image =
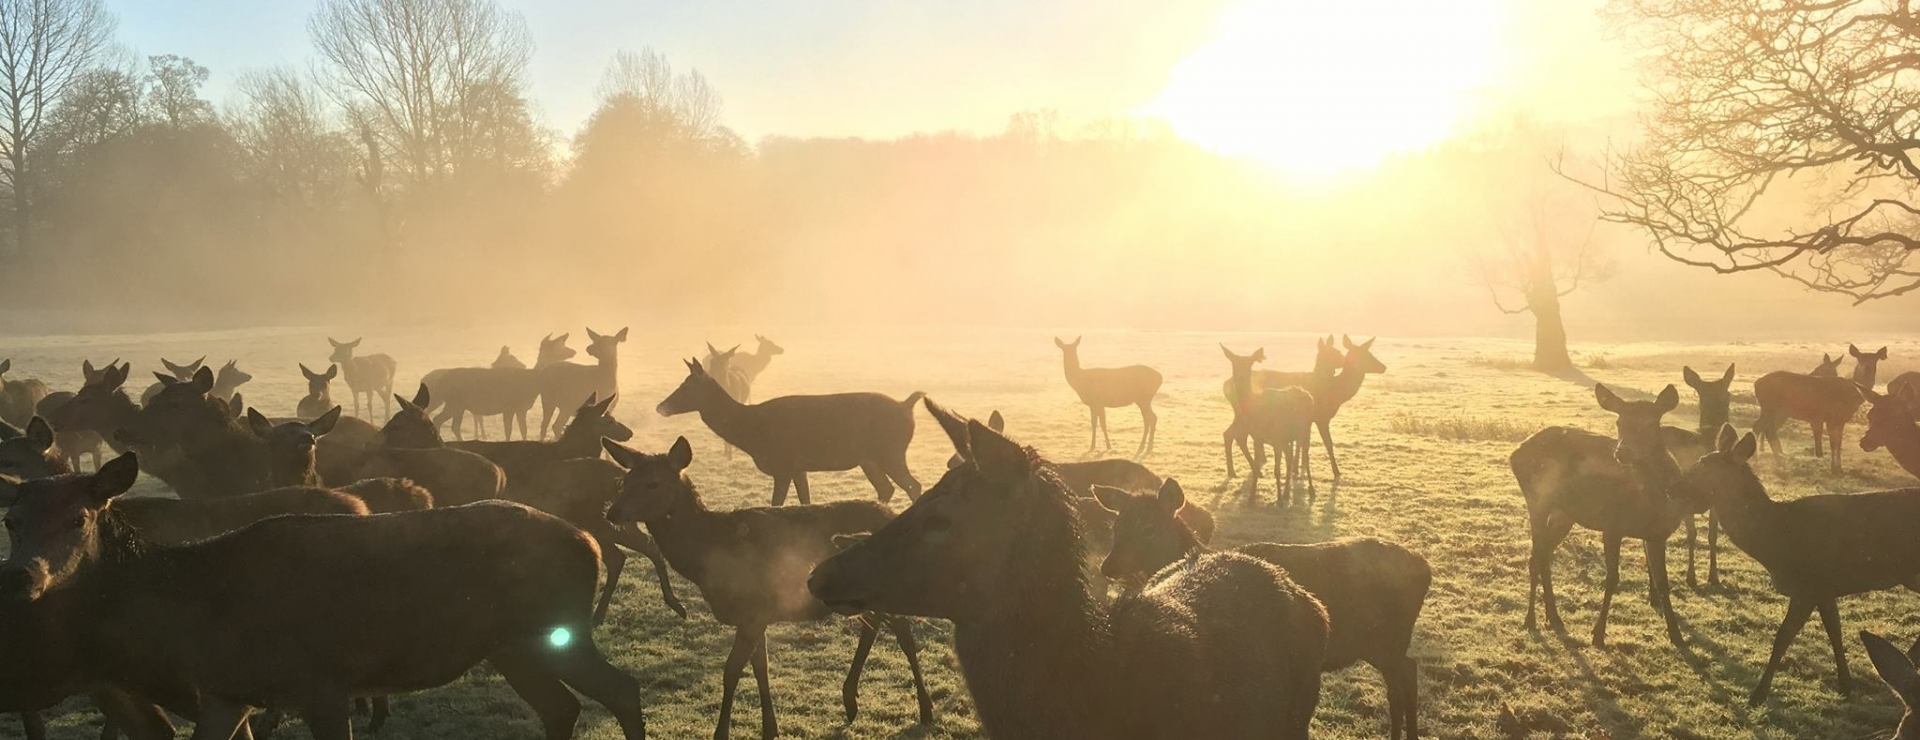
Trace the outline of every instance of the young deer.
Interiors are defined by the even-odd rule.
[[[372,414],[374,397],[383,399],[392,394],[397,363],[391,356],[385,354],[355,355],[363,337],[343,343],[329,337],[328,341],[333,349],[328,361],[339,365],[353,400],[355,417],[364,417]],[[384,415],[391,416],[393,407],[387,403],[384,408]],[[362,395],[366,398],[365,411],[361,406]]]
[[[875,502],[844,501],[825,504],[715,512],[707,508],[685,472],[693,457],[689,441],[681,436],[665,455],[649,455],[608,440],[602,443],[615,462],[627,470],[621,496],[605,515],[618,524],[643,524],[658,542],[674,569],[696,584],[719,622],[735,628],[735,638],[723,672],[723,688],[715,740],[729,737],[731,711],[739,679],[748,663],[752,664],[761,700],[762,737],[770,740],[779,734],[770,687],[765,631],[772,624],[823,620],[833,614],[807,591],[807,578],[814,565],[836,552],[835,537],[876,531],[893,518],[893,511]],[[866,657],[882,625],[892,632],[908,660],[923,726],[933,721],[931,700],[924,683],[910,620],[856,609],[862,633],[852,667],[842,688],[847,721],[856,719],[858,680]]]
[[[965,464],[950,470],[928,494],[867,539],[816,565],[807,587],[826,606],[845,615],[876,611],[951,620],[953,643],[986,735],[1003,740],[1033,740],[1064,737],[1238,740],[1252,738],[1306,738],[1317,699],[1328,630],[1325,609],[1274,565],[1237,553],[1202,554],[1164,572],[1155,584],[1104,607],[1088,590],[1082,565],[1087,556],[1074,497],[1036,454],[972,420],[948,433]],[[930,401],[935,418],[950,417]]]
[[[1863,630],[1859,635],[1878,674],[1901,701],[1903,708],[1902,717],[1893,734],[1888,740],[1920,740],[1920,720],[1915,719],[1914,708],[1920,705],[1920,667],[1920,640],[1903,653],[1885,638]]]
[[[1735,376],[1735,364],[1730,363],[1723,376],[1717,380],[1707,381],[1690,367],[1683,365],[1683,379],[1698,394],[1699,424],[1691,431],[1669,426],[1661,428],[1678,464],[1688,465],[1711,450],[1707,444],[1719,427],[1729,423],[1731,398],[1730,386]],[[1717,563],[1719,528],[1716,516],[1709,510],[1707,518],[1708,586],[1719,586]],[[1689,587],[1698,588],[1695,551],[1697,541],[1696,516],[1688,515],[1685,521],[1688,552],[1687,575]]]
[[[1815,456],[1822,456],[1823,435],[1831,449],[1831,471],[1836,474],[1841,470],[1841,442],[1845,427],[1864,401],[1861,388],[1848,378],[1807,375],[1785,371],[1776,371],[1763,376],[1754,382],[1754,392],[1761,412],[1753,428],[1767,441],[1777,462],[1782,456],[1777,432],[1787,419],[1807,421],[1812,428]]]
[[[541,439],[546,440],[550,431],[557,435],[566,424],[573,408],[577,408],[591,393],[603,397],[610,397],[618,394],[618,345],[626,340],[629,330],[625,327],[613,335],[599,335],[589,327],[586,331],[590,341],[586,352],[598,362],[593,367],[569,362],[557,362],[539,370],[539,387],[542,410]]]
[[[1888,349],[1885,345],[1872,353],[1863,353],[1854,345],[1850,343],[1848,347],[1849,353],[1857,362],[1851,379],[1864,390],[1871,390],[1875,388],[1878,364],[1888,358]]]
[[[1071,344],[1055,338],[1056,345],[1062,352],[1063,369],[1067,382],[1090,412],[1090,439],[1089,452],[1095,450],[1101,434],[1106,433],[1106,449],[1111,451],[1112,445],[1106,419],[1106,409],[1131,405],[1139,408],[1143,421],[1143,435],[1135,455],[1140,456],[1151,452],[1158,418],[1152,408],[1152,402],[1163,381],[1162,375],[1152,368],[1142,365],[1113,368],[1082,368],[1078,354],[1081,338],[1076,338]]]
[[[1668,456],[1664,466],[1650,453],[1627,464],[1616,439],[1572,427],[1551,426],[1531,436],[1515,449],[1508,461],[1527,505],[1531,539],[1528,629],[1536,629],[1536,593],[1543,599],[1549,628],[1564,632],[1552,585],[1552,556],[1576,524],[1601,533],[1607,570],[1601,604],[1592,635],[1594,646],[1605,645],[1606,622],[1617,586],[1621,543],[1627,537],[1644,541],[1651,603],[1665,618],[1669,640],[1677,646],[1682,643],[1677,617],[1672,609],[1665,561],[1667,541],[1687,514],[1681,507],[1642,485],[1642,473],[1674,475],[1678,465]],[[1600,407],[1615,414],[1619,428],[1659,428],[1661,417],[1678,405],[1678,391],[1669,384],[1654,401],[1624,401],[1603,385],[1594,386]]]
[[[43,382],[36,379],[12,380],[5,380],[4,375],[11,370],[11,359],[0,360],[0,420],[16,426],[25,426],[37,412],[37,407],[49,394],[49,389]]]
[[[1418,667],[1408,653],[1415,625],[1432,581],[1431,569],[1426,559],[1395,543],[1372,538],[1358,538],[1306,545],[1259,543],[1240,547],[1235,550],[1279,566],[1326,607],[1330,630],[1322,671],[1340,670],[1363,660],[1379,670],[1387,686],[1391,738],[1418,738]],[[1115,518],[1116,538],[1102,565],[1103,574],[1118,581],[1140,580],[1207,547],[1179,516],[1191,504],[1178,483],[1170,478],[1157,494],[1098,489],[1099,501]]]
[[[247,416],[250,429],[266,442],[269,453],[271,483],[276,488],[297,487],[316,487],[325,485],[316,468],[316,451],[324,437],[334,431],[341,417],[341,408],[336,406],[312,421],[293,420],[275,423],[249,408]],[[425,510],[434,507],[431,492],[407,479],[369,478],[335,489],[361,499],[372,514]]]
[[[337,376],[339,366],[331,363],[325,373],[316,373],[300,363],[299,367],[308,384],[308,393],[297,402],[296,416],[305,419],[314,419],[330,410],[340,408],[331,400],[330,383]]]
[[[1339,481],[1341,474],[1330,431],[1331,422],[1342,406],[1357,394],[1368,374],[1385,374],[1388,368],[1370,351],[1377,338],[1356,345],[1347,335],[1342,335],[1341,340],[1345,349],[1338,373],[1322,385],[1308,388],[1315,400],[1315,417],[1314,421],[1326,451],[1333,481]]]
[[[1228,478],[1236,477],[1232,447],[1238,442],[1243,456],[1251,466],[1254,459],[1247,449],[1248,434],[1244,427],[1245,417],[1249,411],[1255,397],[1253,364],[1265,361],[1264,348],[1257,348],[1249,355],[1237,355],[1221,343],[1221,349],[1230,365],[1230,376],[1223,389],[1232,411],[1232,421],[1223,433],[1223,451]]]
[[[184,365],[174,363],[164,358],[160,360],[166,371],[175,382],[189,380],[203,367],[206,357],[202,357]],[[152,398],[168,384],[163,381],[157,381],[143,392],[140,402],[143,406],[151,402]]]
[[[1833,358],[1830,353],[1823,353],[1823,359],[1808,375],[1816,377],[1839,377],[1838,367],[1844,360],[1844,356],[1840,358]]]
[[[1920,487],[1846,495],[1812,495],[1789,501],[1773,501],[1749,465],[1759,443],[1752,432],[1736,440],[1731,425],[1720,431],[1716,449],[1689,468],[1669,493],[1679,504],[1695,509],[1715,508],[1733,543],[1765,566],[1777,590],[1790,599],[1787,613],[1776,635],[1769,662],[1748,700],[1751,705],[1763,704],[1782,658],[1810,615],[1818,609],[1833,650],[1841,694],[1851,691],[1837,603],[1839,597],[1895,588],[1920,586],[1920,540],[1911,535],[1920,522]]]
[[[906,453],[914,434],[913,407],[925,393],[915,392],[902,402],[874,392],[780,397],[755,404],[744,404],[732,398],[698,361],[688,359],[688,378],[655,408],[662,417],[695,412],[718,437],[749,455],[760,470],[773,478],[772,506],[784,504],[790,486],[797,492],[801,505],[811,504],[808,472],[862,469],[883,504],[891,500],[896,484],[914,501],[923,489],[906,464]]]
[[[1884,395],[1865,389],[1865,395],[1871,403],[1867,416],[1867,428],[1860,439],[1860,447],[1867,452],[1875,452],[1884,446],[1901,467],[1911,474],[1920,477],[1920,425],[1915,404],[1920,401],[1920,395],[1909,394],[1905,396]]]
[[[1301,387],[1317,397],[1332,394],[1331,383],[1345,360],[1345,355],[1335,347],[1335,338],[1330,336],[1316,341],[1316,353],[1313,371],[1306,372],[1289,372],[1247,369],[1248,381],[1242,382],[1231,376],[1223,386],[1223,392],[1229,403],[1238,409],[1239,399],[1253,397],[1267,388]],[[1246,431],[1231,427],[1226,432],[1229,444],[1237,442],[1248,463],[1252,464],[1254,458],[1247,450]],[[1230,457],[1228,461],[1228,477],[1236,476]],[[1303,443],[1300,454],[1305,455],[1310,452],[1310,443]],[[1229,363],[1235,363],[1234,373],[1240,372],[1234,356],[1229,353]]]
[[[1295,488],[1296,479],[1303,465],[1309,506],[1316,497],[1311,474],[1309,447],[1316,408],[1315,398],[1306,390],[1298,387],[1265,388],[1243,414],[1245,428],[1254,441],[1256,454],[1251,466],[1256,479],[1265,462],[1265,451],[1270,446],[1275,453],[1276,504],[1290,505],[1299,501]],[[1250,499],[1257,499],[1257,486],[1250,487]],[[1284,477],[1281,470],[1284,457]]]

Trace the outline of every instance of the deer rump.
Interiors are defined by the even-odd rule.
[[[467,367],[448,369],[426,382],[436,406],[444,405],[451,411],[462,411],[481,416],[516,413],[530,410],[541,393],[541,371],[528,369]]]
[[[1864,397],[1852,380],[1847,378],[1814,376],[1777,370],[1755,381],[1754,388],[1757,403],[1766,411],[1776,410],[1788,418],[1823,421],[1848,421],[1864,401]]]
[[[753,457],[762,470],[839,471],[904,455],[914,435],[913,408],[918,396],[905,403],[877,393],[849,393],[843,394],[780,397],[742,408],[741,422],[731,428],[734,438],[727,440]]]
[[[188,682],[208,693],[256,703],[293,698],[262,695],[279,687],[329,686],[356,695],[400,693],[446,685],[504,646],[541,644],[559,627],[583,633],[590,628],[599,561],[596,546],[576,529],[553,517],[513,504],[489,503],[465,507],[370,517],[292,516],[269,519],[228,535],[190,545],[159,549],[125,564],[119,587],[102,594],[92,642],[96,653],[135,663],[175,664]]]

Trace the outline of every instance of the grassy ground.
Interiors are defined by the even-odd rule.
[[[1759,674],[1784,605],[1757,564],[1730,548],[1721,557],[1725,587],[1707,592],[1684,587],[1684,548],[1671,556],[1687,649],[1675,651],[1647,602],[1640,548],[1628,546],[1607,649],[1585,645],[1603,577],[1597,536],[1577,531],[1555,560],[1569,637],[1525,631],[1527,539],[1523,504],[1504,460],[1519,438],[1546,424],[1571,424],[1608,432],[1611,422],[1582,384],[1524,371],[1524,344],[1486,340],[1380,340],[1374,350],[1390,370],[1371,379],[1334,424],[1345,478],[1309,511],[1274,509],[1272,478],[1259,482],[1260,506],[1245,503],[1244,481],[1225,478],[1219,439],[1229,413],[1218,394],[1226,369],[1217,342],[1243,352],[1264,345],[1275,369],[1305,368],[1312,355],[1309,335],[1088,334],[1081,353],[1088,366],[1149,363],[1165,373],[1158,450],[1145,461],[1219,512],[1221,545],[1370,535],[1396,539],[1430,558],[1437,576],[1413,648],[1421,663],[1422,725],[1436,738],[1494,738],[1498,708],[1507,702],[1537,737],[1856,738],[1890,731],[1900,713],[1851,636],[1860,627],[1889,633],[1902,643],[1920,634],[1912,596],[1900,591],[1857,597],[1841,603],[1855,675],[1851,700],[1834,692],[1831,655],[1813,624],[1791,650],[1768,705],[1749,711],[1743,699]],[[1082,459],[1087,415],[1061,379],[1058,354],[1045,333],[978,330],[928,336],[893,333],[775,334],[789,350],[765,374],[756,395],[872,389],[898,396],[920,389],[966,414],[1006,413],[1011,435],[1059,460]],[[939,721],[933,728],[915,728],[904,662],[892,644],[880,642],[866,676],[862,718],[848,726],[841,716],[838,689],[855,637],[844,623],[779,626],[771,632],[773,689],[786,737],[978,738],[969,697],[948,649],[949,626],[931,622],[920,626]],[[729,631],[713,622],[688,582],[677,583],[694,613],[683,623],[660,606],[650,571],[631,568],[612,616],[598,638],[618,663],[644,679],[650,727],[659,738],[703,737],[712,733]],[[75,383],[79,359],[132,358],[141,377],[162,357],[236,357],[259,378],[241,391],[270,414],[288,414],[304,389],[293,362],[324,365],[325,345],[317,331],[278,330],[194,335],[4,340],[19,376],[43,376],[59,389]],[[717,508],[765,504],[771,485],[742,455],[728,461],[696,418],[660,419],[650,409],[682,376],[679,361],[707,337],[650,335],[637,329],[623,354],[621,416],[636,427],[638,447],[659,450],[684,433],[695,443],[694,480]],[[1584,347],[1577,361],[1594,380],[1647,393],[1679,380],[1683,363],[1711,377],[1738,361],[1734,421],[1745,426],[1755,417],[1749,383],[1767,369],[1809,369],[1821,353],[1845,346],[1774,343],[1707,346],[1657,344]],[[387,738],[538,737],[532,715],[496,677],[479,669],[454,686],[398,698]],[[1793,423],[1782,435],[1792,443],[1784,469],[1763,461],[1762,474],[1776,498],[1911,485],[1887,455],[1860,452],[1857,426],[1848,428],[1844,474],[1832,476],[1809,453],[1806,426]],[[529,360],[535,338],[409,333],[367,337],[367,349],[394,353],[408,382],[435,365],[484,364],[507,339]],[[1330,676],[1323,691],[1315,734],[1326,739],[1384,735],[1385,696],[1376,673],[1363,667]],[[913,469],[931,486],[949,453],[944,439],[921,413]],[[55,738],[93,738],[99,719],[85,703],[74,700],[52,716]],[[872,496],[858,472],[814,476],[818,499]],[[735,711],[736,734],[756,736],[759,705],[748,680]],[[1919,366],[1920,342],[1896,342],[1880,378]],[[1136,413],[1111,411],[1116,447],[1131,451],[1140,429]],[[581,737],[616,738],[618,729],[598,707],[588,707]],[[1672,422],[1693,425],[1693,393],[1681,383],[1683,403]],[[17,723],[0,718],[0,738],[17,732]],[[1316,450],[1315,471],[1325,481],[1325,458]]]

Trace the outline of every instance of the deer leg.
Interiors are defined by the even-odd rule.
[[[539,718],[548,740],[565,740],[571,737],[581,711],[580,703],[567,686],[546,663],[530,653],[540,648],[517,647],[503,650],[489,657],[488,661],[518,696],[525,701]]]
[[[1235,477],[1235,472],[1233,452],[1235,439],[1239,432],[1239,420],[1237,417],[1223,433],[1223,444],[1225,463],[1228,479]],[[1244,454],[1246,445],[1241,441],[1242,449]]]
[[[350,702],[348,698],[331,696],[324,700],[313,702],[301,712],[310,732],[315,740],[351,740],[352,736]]]
[[[1787,614],[1777,631],[1770,659],[1759,681],[1749,698],[1749,706],[1756,706],[1763,704],[1770,692],[1770,686],[1778,665],[1789,647],[1815,608],[1813,601],[1799,597],[1791,597]]]
[[[379,696],[371,699],[371,717],[368,724],[368,732],[376,735],[380,733],[386,722],[391,717],[390,699],[386,696]]]
[[[251,707],[213,696],[203,696],[201,702],[192,740],[231,740],[244,724],[252,711]]]
[[[1696,541],[1697,537],[1695,515],[1690,513],[1684,516],[1685,536],[1687,551],[1687,579],[1689,588],[1698,589],[1695,564],[1696,556]]]
[[[600,533],[592,533],[601,546],[602,557],[606,572],[604,585],[593,617],[595,626],[604,623],[614,597],[619,579],[627,559],[626,553],[607,537],[596,536]],[[597,525],[595,529],[605,529]]]
[[[1296,502],[1294,494],[1298,462],[1298,456],[1296,451],[1289,449],[1286,455],[1286,488],[1281,494],[1287,504],[1291,505]],[[1278,455],[1278,447],[1275,454]]]
[[[552,425],[553,417],[556,411],[556,404],[546,399],[543,393],[541,401],[542,408],[541,429],[540,440],[544,441],[548,438],[549,430]]]
[[[883,462],[883,470],[897,485],[907,493],[910,502],[918,501],[924,487],[913,475],[905,459],[905,454],[903,450],[896,458]]]
[[[1663,616],[1670,642],[1677,647],[1682,645],[1683,641],[1679,628],[1677,615],[1671,603],[1671,587],[1666,564],[1666,542],[1664,538],[1651,538],[1646,541],[1646,560],[1649,576],[1649,589],[1650,599]]]
[[[106,689],[90,692],[90,696],[105,718],[102,728],[102,738],[109,732],[114,733],[112,737],[118,738],[123,728],[129,740],[172,740],[175,736],[175,729],[166,712],[159,707],[118,690]],[[24,723],[30,715],[36,722],[39,718],[37,713],[22,714]]]
[[[878,633],[871,621],[879,619],[878,615],[863,615],[857,618],[861,625],[861,632],[849,671],[843,683],[843,706],[847,724],[853,723],[858,715],[858,689],[860,677]]]
[[[761,698],[762,736],[763,740],[776,740],[778,732],[774,701],[771,693],[769,675],[769,658],[763,630],[751,658],[757,686]]]
[[[809,482],[805,471],[800,471],[795,474],[792,480],[798,497],[799,504],[805,506],[811,504]]]
[[[43,717],[37,712],[19,712],[24,737],[28,740],[46,740],[46,725]]]
[[[1814,447],[1813,454],[1816,458],[1824,456],[1823,445],[1823,438],[1824,426],[1822,422],[1815,420],[1810,420],[1809,423],[1812,430],[1813,442]]]
[[[590,630],[567,647],[556,651],[540,640],[536,645],[527,647],[532,656],[546,660],[548,669],[569,688],[604,706],[620,725],[625,740],[644,740],[646,733],[641,687],[634,677],[611,664],[595,643]],[[567,734],[560,737],[571,737],[572,723],[568,722]]]
[[[1338,481],[1341,477],[1333,442],[1330,433],[1330,420],[1315,421],[1327,454],[1331,471],[1331,480]]]
[[[637,525],[617,525],[613,529],[613,539],[618,545],[639,553],[651,561],[656,571],[664,603],[682,619],[686,619],[687,611],[674,594],[669,569],[657,544],[651,536],[639,530]]]
[[[774,488],[771,505],[775,507],[784,505],[788,492],[789,487],[791,482],[790,478],[782,476],[774,476]]]
[[[1110,452],[1113,448],[1110,433],[1110,428],[1108,420],[1106,408],[1103,407],[1098,410],[1098,421],[1104,442],[1104,450]]]
[[[1846,421],[1829,423],[1829,444],[1831,456],[1831,472],[1836,475],[1842,472],[1840,457],[1841,459],[1842,439]]]
[[[1317,494],[1314,483],[1311,466],[1311,451],[1309,446],[1295,443],[1295,447],[1297,456],[1303,468],[1305,475],[1309,500],[1310,504],[1317,501]],[[1302,439],[1307,438],[1305,434],[1310,433],[1310,429],[1302,430]]]
[[[723,692],[714,740],[727,740],[729,733],[730,717],[738,682],[753,654],[764,641],[764,627],[752,626],[737,626],[731,651],[727,659],[723,673]]]
[[[1817,606],[1834,655],[1836,666],[1836,679],[1839,692],[1844,696],[1851,693],[1851,681],[1846,658],[1846,647],[1842,634],[1840,617],[1835,599],[1827,599]]]
[[[1151,400],[1137,404],[1143,418],[1143,434],[1140,448],[1136,451],[1136,456],[1143,456],[1151,452],[1153,448],[1154,437],[1157,425],[1157,416],[1151,406]]]
[[[1710,587],[1716,587],[1720,585],[1717,568],[1717,556],[1719,527],[1717,521],[1717,513],[1709,508],[1708,515],[1707,531],[1708,539],[1708,571],[1707,582]]]
[[[1100,410],[1096,406],[1089,404],[1090,422],[1090,443],[1087,452],[1094,452],[1098,447]]]
[[[875,490],[881,503],[888,503],[894,495],[895,487],[876,463],[867,463],[860,466],[863,473]]]
[[[1592,637],[1592,644],[1596,647],[1604,647],[1606,621],[1610,611],[1611,602],[1618,585],[1620,551],[1623,537],[1616,533],[1603,533],[1603,543],[1605,556],[1606,574],[1603,586],[1603,595]]]

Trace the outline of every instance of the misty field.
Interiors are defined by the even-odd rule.
[[[1834,692],[1830,651],[1817,624],[1810,624],[1789,654],[1766,707],[1744,707],[1786,605],[1757,564],[1723,542],[1723,588],[1688,589],[1681,530],[1669,555],[1686,650],[1671,648],[1649,603],[1639,546],[1624,547],[1622,583],[1605,650],[1586,645],[1604,574],[1598,536],[1578,529],[1555,559],[1568,636],[1525,631],[1528,544],[1524,506],[1505,459],[1520,438],[1549,423],[1611,432],[1611,420],[1582,384],[1525,371],[1528,345],[1501,340],[1381,338],[1373,349],[1389,372],[1370,378],[1333,425],[1345,479],[1329,487],[1324,455],[1316,444],[1313,468],[1323,487],[1312,511],[1275,507],[1272,476],[1258,482],[1258,504],[1247,504],[1243,480],[1225,477],[1219,436],[1231,415],[1220,394],[1228,370],[1217,344],[1242,352],[1264,346],[1272,369],[1306,369],[1314,337],[1300,334],[1091,332],[1080,349],[1086,366],[1146,363],[1164,372],[1157,450],[1143,462],[1183,483],[1222,523],[1217,545],[1371,535],[1399,541],[1430,559],[1436,578],[1413,645],[1421,670],[1421,727],[1434,738],[1496,738],[1499,707],[1507,702],[1536,737],[1854,738],[1892,730],[1900,705],[1874,676],[1854,633],[1865,627],[1904,644],[1920,634],[1919,598],[1902,590],[1846,599],[1841,606],[1855,679],[1851,699]],[[965,415],[1006,414],[1010,436],[1057,460],[1083,460],[1088,415],[1062,379],[1059,355],[1046,332],[993,330],[780,332],[757,326],[788,349],[761,377],[755,396],[866,390],[902,397],[918,389]],[[918,729],[904,660],[889,640],[878,642],[863,685],[861,718],[845,725],[838,695],[856,633],[841,622],[770,629],[773,690],[784,737],[971,738],[980,734],[942,622],[919,625],[938,724]],[[692,614],[683,623],[662,606],[645,560],[634,559],[599,642],[617,663],[642,679],[652,735],[664,738],[710,737],[720,695],[720,670],[732,631],[715,623],[689,582],[676,583]],[[305,387],[294,363],[324,368],[327,345],[319,329],[278,329],[169,335],[6,338],[16,377],[40,377],[56,390],[77,388],[80,361],[132,360],[136,395],[163,358],[237,360],[257,379],[240,389],[248,403],[273,416],[290,415]],[[690,475],[713,508],[765,505],[772,485],[743,454],[729,459],[695,416],[661,419],[652,409],[685,375],[681,363],[710,339],[724,348],[752,338],[749,330],[662,333],[636,325],[621,354],[619,417],[635,429],[634,447],[656,452],[686,434],[697,452]],[[1766,370],[1811,368],[1822,352],[1844,352],[1843,338],[1827,343],[1576,345],[1576,361],[1592,379],[1642,394],[1677,383],[1684,401],[1668,422],[1691,428],[1696,418],[1693,393],[1681,381],[1682,364],[1714,377],[1737,361],[1733,419],[1744,427],[1755,418],[1750,382]],[[538,737],[534,716],[495,676],[481,668],[452,687],[396,698],[389,738]],[[1806,425],[1791,422],[1781,435],[1790,452],[1784,471],[1763,455],[1757,467],[1776,498],[1913,484],[1884,452],[1867,455],[1856,444],[1863,425],[1849,426],[1840,477],[1811,456]],[[367,334],[362,350],[395,355],[404,392],[429,368],[486,364],[505,342],[529,362],[538,338],[551,328],[479,333],[409,330]],[[1362,665],[1327,677],[1318,708],[1316,738],[1384,737],[1386,697],[1376,672]],[[913,473],[931,487],[952,450],[924,412],[916,412]],[[48,715],[56,738],[95,738],[100,716],[77,699]],[[812,476],[816,500],[873,496],[859,471]],[[1859,337],[1862,346],[1892,345],[1880,380],[1920,366],[1920,342]],[[736,737],[758,737],[758,700],[748,679],[734,712]],[[1116,451],[1132,450],[1141,431],[1137,412],[1109,411]],[[579,736],[613,739],[619,730],[598,705],[588,705]],[[0,717],[0,737],[16,737],[18,722]]]

